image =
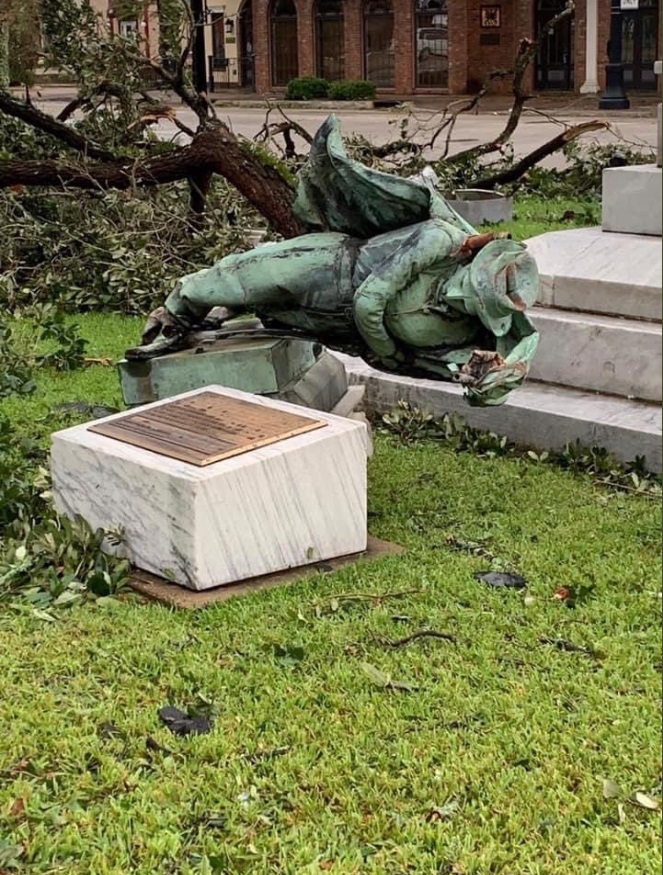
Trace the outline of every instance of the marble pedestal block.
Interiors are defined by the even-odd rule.
[[[363,423],[316,411],[310,417],[324,422],[326,426],[201,468],[90,431],[85,424],[52,435],[51,463],[54,495],[57,509],[68,516],[81,515],[94,527],[124,529],[124,544],[119,548],[137,567],[197,591],[365,550],[367,539],[366,428]],[[204,390],[302,415],[302,407],[217,386],[210,386],[177,397],[190,397]],[[162,401],[143,407],[143,412],[169,402]],[[118,414],[95,423],[117,419],[125,414]]]
[[[604,169],[602,180],[602,199],[603,211],[602,226],[604,231],[660,236],[662,235],[663,172],[660,167],[652,165],[637,165]]]

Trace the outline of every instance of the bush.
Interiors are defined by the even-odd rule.
[[[376,87],[374,83],[364,80],[350,80],[332,83],[329,90],[329,97],[333,100],[345,101],[364,100],[370,100],[374,98],[376,93]]]
[[[329,96],[330,83],[325,79],[317,77],[300,77],[294,79],[289,82],[286,93],[285,98],[289,100],[305,100],[324,99]]]

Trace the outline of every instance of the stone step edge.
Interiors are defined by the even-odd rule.
[[[527,312],[531,313],[536,313],[542,310],[545,311],[557,310],[565,314],[574,314],[580,316],[597,316],[611,319],[617,322],[629,321],[644,324],[661,326],[663,322],[663,317],[647,317],[630,314],[624,314],[609,310],[585,309],[581,307],[562,307],[558,303],[550,304],[543,301],[537,301],[534,307]],[[574,280],[579,283],[585,282],[589,283],[592,281],[580,281]]]
[[[582,446],[602,446],[625,464],[640,456],[645,456],[648,469],[658,473],[662,471],[662,413],[660,405],[550,385],[533,381],[514,391],[503,406],[488,408],[472,408],[464,399],[461,387],[448,383],[397,376],[376,371],[359,359],[336,353],[345,365],[350,383],[366,385],[366,408],[369,412],[386,413],[403,400],[418,408],[430,410],[437,417],[446,413],[459,415],[472,427],[505,435],[519,445],[542,450],[560,450],[567,444],[579,441]]]
[[[629,316],[612,314],[559,307],[558,305],[549,305],[538,302],[533,307],[527,310],[527,315],[536,320],[537,315],[543,316],[547,321],[556,318],[566,322],[585,322],[589,326],[598,326],[609,329],[631,330],[639,333],[658,334],[663,333],[663,326],[660,321],[651,319],[642,319]]]

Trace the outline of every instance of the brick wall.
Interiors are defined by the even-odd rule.
[[[511,68],[520,40],[525,37],[533,38],[535,28],[535,0],[448,0],[449,42],[449,93],[456,94],[476,92],[491,71]],[[394,17],[395,93],[400,94],[416,93],[414,0],[394,0]],[[363,0],[344,0],[345,79],[359,79],[364,77]],[[252,0],[256,73],[256,90],[260,93],[272,93],[269,37],[271,0]],[[295,0],[298,12],[298,46],[299,76],[316,75],[316,38],[314,0]],[[584,1],[578,0],[575,15],[575,44],[574,48],[575,86],[577,91],[585,80],[586,21]],[[599,84],[603,88],[605,77],[606,49],[610,27],[610,0],[599,0],[598,69]],[[482,28],[481,7],[485,5],[499,6],[501,23],[499,28]],[[494,93],[509,93],[512,81],[508,78],[501,82],[496,82],[490,90]],[[527,76],[526,87],[534,88],[533,64]]]

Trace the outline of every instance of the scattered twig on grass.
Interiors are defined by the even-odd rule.
[[[405,597],[411,595],[421,594],[422,590],[416,589],[381,593],[343,593],[333,596],[330,601],[340,602],[347,601],[369,601],[378,604],[388,599],[399,598]]]
[[[383,637],[378,638],[379,643],[392,648],[397,648],[408,644],[420,639],[427,638],[431,638],[448,641],[453,644],[457,643],[456,637],[449,633],[446,633],[435,630],[420,630],[402,638],[395,640]]]
[[[592,648],[579,645],[565,639],[557,638],[549,638],[543,635],[539,640],[541,644],[555,647],[557,649],[564,652],[577,653],[587,656],[594,659],[599,658],[599,654]]]

